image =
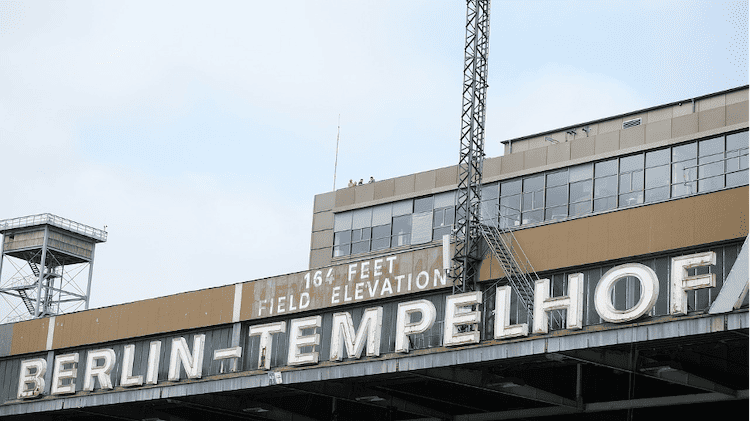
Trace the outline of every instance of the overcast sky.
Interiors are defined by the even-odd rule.
[[[96,248],[91,306],[97,307],[307,270],[314,195],[332,190],[338,116],[341,126],[336,187],[344,187],[349,179],[385,179],[458,163],[465,12],[465,1],[293,1],[254,1],[0,2],[0,220],[47,212],[99,228],[108,225],[109,240]],[[486,149],[488,156],[503,155],[499,141],[748,84],[748,1],[492,2]],[[6,264],[2,278],[13,274]]]

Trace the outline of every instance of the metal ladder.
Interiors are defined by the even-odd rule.
[[[512,231],[507,227],[498,228],[497,217],[485,218],[480,222],[480,230],[490,252],[499,263],[505,274],[506,279],[516,292],[518,296],[519,306],[525,309],[528,315],[528,323],[532,324],[533,312],[535,283],[539,278]],[[561,321],[557,311],[552,311],[549,315],[553,325],[562,327]]]

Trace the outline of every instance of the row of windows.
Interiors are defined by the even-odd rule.
[[[482,197],[482,220],[499,219],[502,226],[517,226],[565,218],[645,203],[656,202],[693,194],[748,184],[748,132],[740,132],[633,155],[551,171],[483,186]]]
[[[334,245],[333,256],[335,257],[381,250],[405,245],[426,243],[450,233],[454,220],[455,191],[430,196],[407,200],[336,214],[334,220]]]
[[[484,222],[497,221],[505,228],[562,219],[603,211],[659,201],[748,184],[748,132],[744,131],[632,155],[595,162],[484,185],[481,194],[481,218]],[[444,234],[449,234],[455,217],[455,191],[336,214],[334,225],[334,257],[380,250],[411,244],[419,244],[441,239]]]

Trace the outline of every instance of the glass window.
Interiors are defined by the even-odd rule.
[[[405,200],[393,203],[392,208],[392,213],[393,217],[402,215],[411,214],[413,210],[413,200],[409,199],[410,200]]]
[[[368,208],[358,209],[353,211],[352,229],[355,229],[367,227],[371,227],[372,218],[372,214],[373,208],[369,206]]]
[[[647,189],[655,187],[669,185],[670,183],[670,165],[663,165],[658,167],[648,168],[647,167],[645,175],[646,179],[645,185]]]
[[[372,226],[382,225],[386,224],[390,224],[392,216],[392,204],[388,203],[389,204],[380,205],[373,207],[372,222]]]
[[[348,255],[350,254],[351,246],[351,230],[336,232],[334,234],[334,245],[333,256],[336,257]]]
[[[547,187],[558,186],[567,184],[568,180],[568,169],[551,173],[546,175],[547,179]]]
[[[634,171],[639,170],[644,168],[643,154],[636,155],[620,158],[620,173],[625,173]]]
[[[447,192],[441,193],[434,196],[434,208],[436,209],[450,206],[453,207],[455,206],[456,191],[449,191]]]
[[[595,177],[602,177],[617,174],[618,171],[617,166],[618,162],[616,158],[610,160],[599,162],[595,164]]]
[[[481,197],[482,201],[488,201],[494,199],[498,199],[499,195],[499,183],[491,183],[493,184],[483,185],[481,192]]]
[[[454,221],[454,209],[452,206],[434,210],[433,219],[433,240],[438,240],[442,239],[443,235],[451,233],[452,225]]]
[[[334,235],[334,245],[338,245],[351,243],[351,231],[347,230],[348,231],[336,232]]]
[[[352,244],[351,253],[353,254],[369,252],[370,250],[370,246],[371,228],[368,227],[366,228],[352,230]]]
[[[334,231],[339,231],[350,230],[352,227],[352,216],[353,212],[350,211],[338,213],[334,215]]]
[[[570,202],[577,202],[585,200],[590,200],[592,197],[592,180],[586,180],[570,184]]]
[[[526,178],[523,181],[522,210],[522,224],[536,223],[544,220],[544,183],[545,179],[543,174],[538,175]]]
[[[414,200],[414,213],[431,212],[433,209],[433,196],[428,197],[420,198]]]
[[[501,187],[500,194],[503,196],[507,196],[521,193],[522,181],[521,179],[516,179],[510,181],[502,182]]]
[[[586,164],[575,166],[570,168],[570,183],[574,182],[593,178],[593,172],[594,166],[590,163]]]
[[[412,219],[410,214],[393,218],[392,235],[392,242],[391,240],[392,247],[395,247],[410,244],[411,224]]]
[[[717,137],[698,142],[698,153],[699,157],[698,162],[698,191],[701,192],[717,190],[724,187],[724,137]]]
[[[727,157],[726,164],[726,187],[734,187],[748,184],[748,131],[727,135],[726,140]]]
[[[391,223],[387,224],[376,226],[372,228],[372,247],[372,251],[385,249],[390,247]]]
[[[546,199],[547,203],[547,207],[551,207],[564,205],[568,203],[568,185],[561,185],[563,186],[551,187],[547,187],[547,197]]]
[[[646,153],[646,168],[653,167],[663,165],[668,165],[670,162],[670,149],[661,149],[663,150],[652,151]]]

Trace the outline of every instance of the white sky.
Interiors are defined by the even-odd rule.
[[[336,186],[344,187],[349,179],[385,179],[458,163],[465,1],[288,1],[282,2],[255,1],[208,2],[164,1],[90,2],[0,1],[0,220],[47,212],[99,228],[108,225],[109,241],[96,247],[92,308],[227,284],[308,269],[313,195],[332,190],[337,119],[341,114],[341,135]],[[748,2],[593,2],[496,2],[492,3],[486,152],[490,157],[503,154],[499,141],[748,84]]]

